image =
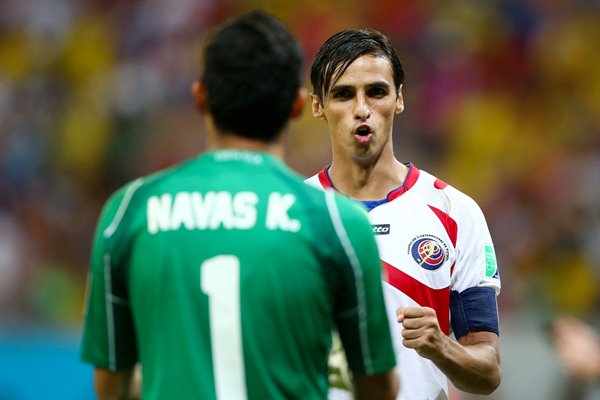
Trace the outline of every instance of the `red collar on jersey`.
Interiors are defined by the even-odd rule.
[[[413,187],[417,181],[420,174],[419,170],[413,163],[408,163],[409,170],[405,179],[402,185],[390,191],[387,195],[387,201],[391,201],[400,196]],[[337,191],[337,188],[333,184],[329,176],[328,172],[330,168],[330,165],[326,165],[318,174],[318,179],[321,184],[325,189],[332,188]]]

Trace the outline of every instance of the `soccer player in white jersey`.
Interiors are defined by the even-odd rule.
[[[399,162],[394,154],[392,140],[393,118],[404,110],[402,87],[404,77],[403,67],[389,39],[379,32],[367,28],[339,32],[325,42],[315,57],[311,70],[313,116],[327,124],[332,146],[332,163],[306,181],[313,186],[332,189],[364,203],[367,208],[387,276],[384,288],[401,381],[406,382],[397,398],[403,400],[447,399],[448,394],[447,378],[461,391],[479,394],[490,394],[499,386],[501,378],[499,351],[499,327],[496,297],[500,290],[500,282],[492,240],[483,213],[471,198],[412,164]],[[347,398],[351,396],[333,389],[329,398]]]

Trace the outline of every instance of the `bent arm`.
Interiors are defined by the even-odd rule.
[[[94,375],[94,387],[99,400],[120,400],[129,399],[130,388],[133,369],[113,372],[102,368],[96,368]]]
[[[459,390],[474,394],[490,394],[499,386],[501,379],[501,371],[499,351],[499,338],[494,332],[470,332],[455,341],[445,336],[443,350],[431,359],[436,365],[452,382]]]
[[[401,308],[397,310],[398,320],[403,326],[402,336],[404,347],[415,349],[419,355],[432,361],[452,382],[457,388],[466,392],[477,394],[490,394],[499,386],[501,378],[501,372],[499,350],[499,338],[495,332],[483,331],[471,331],[461,335],[457,341],[445,335],[441,330],[434,310],[429,307],[413,307]]]
[[[354,375],[355,395],[356,400],[388,399],[391,400],[395,399],[399,389],[399,378],[394,368],[386,373],[374,375],[368,375],[358,374]]]

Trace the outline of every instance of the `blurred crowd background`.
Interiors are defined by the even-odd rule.
[[[307,68],[321,43],[334,32],[348,27],[374,27],[394,40],[409,77],[404,87],[405,111],[396,119],[394,143],[398,157],[430,172],[472,196],[484,210],[496,245],[503,287],[500,298],[504,383],[493,398],[559,399],[563,386],[568,386],[552,355],[552,344],[545,338],[547,324],[556,315],[571,314],[592,322],[598,320],[600,273],[600,2],[596,0],[459,0],[437,1],[379,0],[362,1],[190,0],[0,0],[0,361],[0,399],[30,399],[6,377],[15,360],[31,360],[29,367],[50,368],[61,358],[47,357],[47,365],[35,358],[52,346],[65,350],[73,372],[84,365],[76,361],[90,247],[99,210],[109,194],[130,180],[198,154],[206,147],[202,119],[195,111],[189,93],[190,82],[200,75],[199,51],[202,38],[211,27],[240,12],[259,6],[281,17],[303,43]],[[302,175],[311,175],[328,163],[330,150],[325,125],[313,119],[307,106],[304,117],[290,128],[287,162]],[[85,384],[91,385],[90,370],[84,370]],[[84,398],[92,392],[80,392],[72,398]]]

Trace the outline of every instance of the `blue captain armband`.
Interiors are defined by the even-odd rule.
[[[456,291],[451,291],[450,300],[451,321],[454,334],[457,339],[465,335],[470,332],[492,332],[499,334],[498,314],[496,296],[494,289],[487,287],[471,287],[460,293]]]

